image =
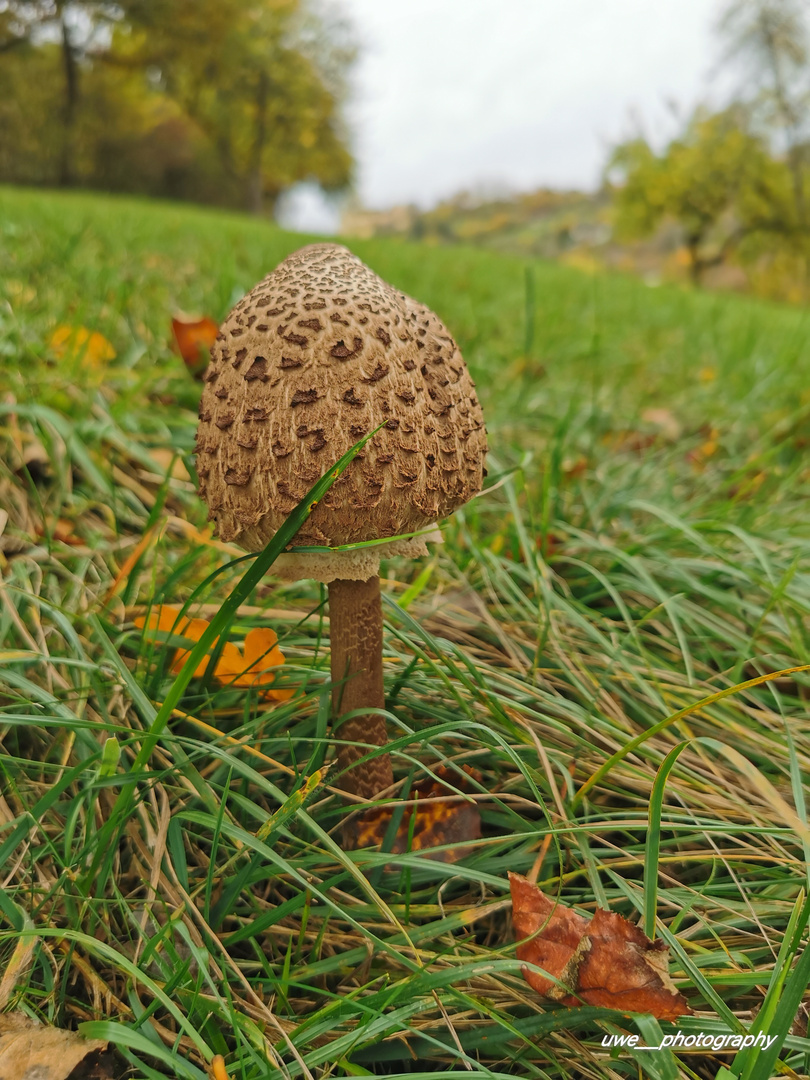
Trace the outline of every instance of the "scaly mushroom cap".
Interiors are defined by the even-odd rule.
[[[454,340],[434,313],[385,283],[343,246],[317,243],[294,252],[237,304],[220,329],[205,377],[197,439],[197,465],[201,491],[221,540],[234,541],[247,550],[260,550],[326,469],[380,422],[386,424],[338,479],[295,538],[294,544],[335,546],[419,531],[455,510],[481,489],[486,442],[483,418],[471,378]]]

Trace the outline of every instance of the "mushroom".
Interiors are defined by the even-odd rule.
[[[386,542],[344,551],[283,554],[274,565],[288,579],[312,578],[328,584],[334,719],[359,712],[338,726],[340,786],[351,795],[372,799],[394,783],[389,754],[366,757],[369,747],[386,745],[386,725],[382,715],[357,711],[384,708],[379,567],[381,557],[426,554],[425,539],[441,539],[434,525],[481,490],[487,445],[483,418],[471,378],[454,340],[434,313],[384,282],[344,246],[317,243],[294,252],[238,302],[220,329],[205,376],[196,446],[200,490],[221,541],[232,541],[249,551],[261,550],[318,478],[365,435],[384,424],[310,514],[291,546],[334,547],[370,541]]]

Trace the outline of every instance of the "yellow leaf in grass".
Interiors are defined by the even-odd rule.
[[[114,359],[117,353],[111,343],[100,333],[81,326],[60,325],[52,334],[49,343],[52,352],[60,359],[76,359],[95,367]]]

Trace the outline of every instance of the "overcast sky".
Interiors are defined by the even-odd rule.
[[[720,49],[712,31],[723,0],[322,0],[343,10],[353,24],[360,52],[353,76],[353,97],[349,108],[360,196],[365,205],[380,208],[411,201],[425,207],[464,188],[595,187],[610,144],[631,133],[639,122],[652,137],[674,130],[669,102],[688,112],[698,100],[722,93],[714,74]]]

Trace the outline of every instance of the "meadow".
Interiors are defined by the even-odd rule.
[[[807,672],[778,673],[810,663],[810,556],[806,510],[810,493],[810,323],[804,310],[473,250],[378,239],[349,244],[379,275],[434,309],[453,332],[477,384],[489,431],[488,488],[443,526],[444,542],[425,560],[384,564],[386,702],[400,797],[437,766],[475,770],[466,795],[480,806],[484,833],[456,864],[371,849],[342,851],[339,824],[345,809],[330,781],[328,614],[320,585],[265,578],[238,608],[229,635],[238,643],[252,627],[273,628],[285,657],[277,682],[295,695],[269,703],[252,691],[193,678],[173,703],[172,651],[135,625],[154,604],[189,604],[189,615],[213,620],[252,562],[213,538],[195,486],[193,448],[200,389],[170,346],[170,319],[177,310],[223,319],[234,302],[306,238],[242,216],[166,204],[0,188],[0,973],[0,1005],[114,1044],[131,1077],[203,1080],[218,1053],[233,1080],[364,1075],[571,1078],[769,1077],[810,1072],[806,1016],[809,828],[804,792],[810,761]],[[523,980],[510,925],[508,871],[535,873],[544,892],[588,915],[599,905],[621,913],[670,946],[670,974],[694,1010],[678,1031],[776,1034],[772,1049],[720,1052],[607,1048],[605,1035],[629,1032],[656,1046],[674,1024],[590,1006],[569,1007],[538,997]],[[59,327],[84,327],[109,341],[115,357],[60,349]]]

